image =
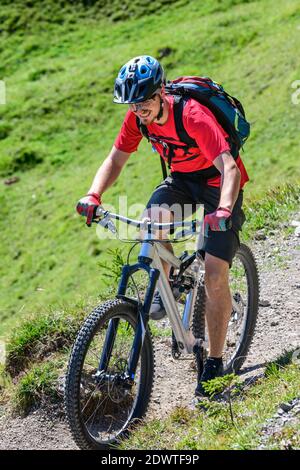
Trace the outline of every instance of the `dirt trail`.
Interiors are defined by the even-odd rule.
[[[254,339],[247,359],[241,372],[242,379],[262,375],[265,362],[274,359],[286,349],[300,347],[300,327],[299,323],[300,301],[300,253],[299,246],[300,238],[294,234],[284,237],[279,232],[275,232],[264,240],[256,241],[252,247],[258,263],[261,287],[260,298],[261,305]],[[192,367],[192,360],[188,359],[176,361],[172,359],[169,339],[160,339],[155,342],[156,352],[156,371],[154,388],[150,407],[147,416],[163,418],[177,405],[190,406],[194,391],[196,380],[196,373]],[[76,449],[65,423],[57,418],[48,416],[39,410],[24,418],[7,419],[4,415],[0,420],[0,449]]]

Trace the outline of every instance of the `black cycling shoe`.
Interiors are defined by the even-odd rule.
[[[196,389],[195,390],[195,396],[206,397],[210,396],[209,395],[205,390],[203,386],[203,383],[205,383],[209,381],[218,377],[222,376],[224,372],[222,358],[214,358],[208,357],[205,363],[203,372],[200,379],[199,383]]]
[[[166,313],[162,300],[158,291],[155,292],[149,314],[151,319],[154,320],[159,320],[165,317]],[[181,295],[178,288],[174,288],[173,291],[174,297],[176,301],[178,300]]]
[[[154,320],[159,320],[163,318],[166,314],[162,300],[158,291],[154,294],[154,295],[152,303],[149,314],[151,319]]]

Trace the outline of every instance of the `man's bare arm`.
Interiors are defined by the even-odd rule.
[[[117,179],[123,167],[126,163],[130,155],[131,154],[118,150],[114,145],[111,151],[98,170],[88,193],[96,193],[101,196]]]
[[[240,171],[234,159],[228,151],[221,154],[214,160],[214,164],[221,174],[221,192],[219,204],[219,207],[230,209],[232,211],[234,205],[237,199],[239,193],[241,176]]]

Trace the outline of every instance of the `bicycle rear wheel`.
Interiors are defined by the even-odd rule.
[[[228,327],[223,356],[224,362],[224,373],[226,374],[239,371],[245,360],[253,338],[258,313],[259,293],[259,281],[258,272],[255,259],[249,247],[244,244],[241,244],[233,261],[229,276],[229,283],[232,295],[233,303],[233,307],[231,316]]]
[[[197,373],[197,382],[199,382],[203,371],[204,365],[205,360],[207,355],[207,351],[205,347],[205,336],[206,330],[205,319],[206,297],[204,280],[204,276],[200,276],[196,286],[197,292],[196,302],[195,302],[192,320],[192,329],[195,339],[200,340],[200,344],[194,347],[194,354],[196,363]]]
[[[145,415],[153,386],[154,361],[152,341],[150,332],[147,326],[143,345],[133,383],[126,376],[127,367],[137,325],[137,307],[124,301],[118,300],[105,302],[94,310],[86,319],[76,339],[70,358],[66,376],[65,393],[65,407],[70,429],[74,439],[80,449],[106,449],[116,445],[120,440],[128,435],[129,427]],[[116,327],[116,333],[109,356],[107,367],[105,371],[99,371],[99,365],[111,321]]]

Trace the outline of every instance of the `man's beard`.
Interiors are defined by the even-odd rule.
[[[150,112],[149,116],[148,116],[144,118],[140,118],[143,124],[148,125],[152,124],[156,118],[154,117],[156,116],[152,116],[151,118],[151,114]]]

